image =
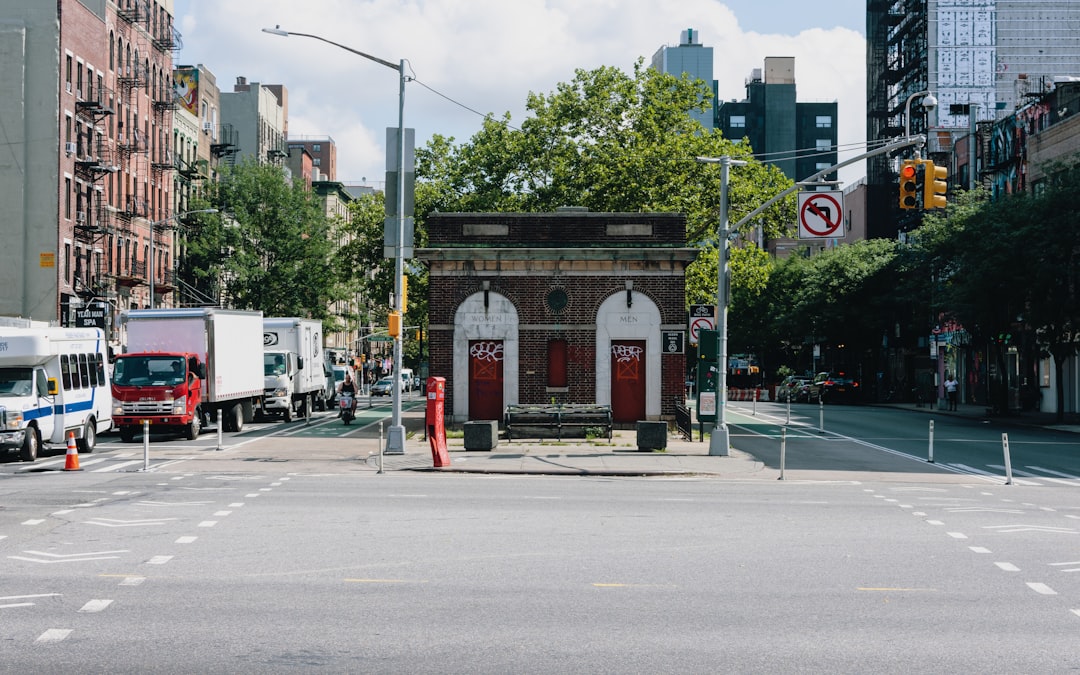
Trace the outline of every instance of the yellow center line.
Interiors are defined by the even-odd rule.
[[[427,583],[427,580],[388,579],[359,579],[347,578],[343,581],[351,583],[384,583],[388,584],[405,583]]]
[[[909,589],[871,588],[867,588],[867,586],[859,586],[855,591],[898,591],[914,593],[937,593],[937,589]]]

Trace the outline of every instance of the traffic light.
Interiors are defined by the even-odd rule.
[[[948,186],[946,180],[948,176],[948,168],[941,166],[936,166],[932,160],[921,160],[925,168],[923,205],[924,209],[946,208],[947,204],[946,194]]]
[[[900,172],[899,197],[899,207],[906,210],[917,208],[918,204],[917,191],[918,193],[917,176],[917,170],[918,160],[903,160]]]
[[[401,314],[398,312],[390,312],[388,318],[388,336],[395,338],[399,338],[401,335]]]

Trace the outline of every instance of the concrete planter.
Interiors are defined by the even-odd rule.
[[[498,422],[494,420],[485,420],[483,421],[469,421],[464,423],[464,447],[466,451],[489,451],[498,446]]]
[[[649,451],[666,449],[667,444],[668,426],[666,421],[638,421],[636,424],[637,446],[639,451]]]

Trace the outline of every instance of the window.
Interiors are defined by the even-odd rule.
[[[73,65],[73,57],[67,54],[65,64],[65,80],[67,87],[67,91],[70,92],[71,90],[72,79]]]
[[[816,128],[832,128],[832,116],[816,116]]]
[[[64,390],[69,390],[72,388],[71,371],[71,366],[68,355],[60,355],[60,366],[62,378],[62,383]]]
[[[67,283],[71,284],[71,263],[72,247],[70,242],[65,242],[64,248],[65,252],[64,257],[64,278]]]
[[[65,177],[64,181],[65,189],[65,218],[69,220],[71,219],[72,193],[72,181],[70,177]]]
[[[313,152],[321,152],[321,144],[313,144],[312,149]]]
[[[729,119],[729,127],[734,128],[746,128],[746,120],[745,116],[741,115],[732,115]]]
[[[819,151],[829,151],[833,149],[833,145],[831,139],[817,139],[816,144],[816,149]]]
[[[104,361],[101,353],[95,353],[93,356],[98,386],[107,386],[107,381],[105,376]]]
[[[321,159],[316,157],[317,158],[313,158],[313,165],[316,166],[320,166],[321,164]]]
[[[81,378],[81,386],[86,387],[91,386],[90,373],[87,359],[87,355],[84,353],[78,355],[79,367]]]
[[[548,342],[548,379],[547,386],[550,388],[568,388],[567,365],[568,345],[566,340],[562,339],[556,339]]]

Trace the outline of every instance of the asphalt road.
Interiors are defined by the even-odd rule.
[[[1003,480],[1007,476],[1004,440],[1008,443],[1009,464],[1014,485],[1060,485],[1080,486],[1080,434],[1017,424],[1008,419],[984,420],[885,407],[801,404],[786,405],[777,403],[735,404],[728,407],[733,445],[752,454],[770,466],[779,467],[782,435],[786,427],[785,466],[793,470],[835,471],[838,477],[848,477],[847,472],[894,471],[917,478],[919,474],[936,474],[943,471]],[[930,423],[934,422],[932,448]]]
[[[0,540],[0,656],[8,672],[213,673],[326,672],[492,673],[615,672],[1064,672],[1080,667],[1076,637],[1080,624],[1080,491],[1067,487],[888,484],[845,481],[746,481],[503,477],[417,474],[305,475],[148,473],[52,475],[17,477],[1,483]]]
[[[104,442],[79,472],[29,471],[19,462],[0,463],[0,668],[6,672],[215,673],[362,672],[410,673],[989,672],[1060,673],[1080,668],[1080,483],[1067,434],[1009,427],[1013,464],[1027,475],[1006,486],[998,470],[1001,428],[962,420],[936,420],[935,463],[925,461],[927,416],[887,409],[829,407],[821,430],[815,406],[796,413],[787,428],[787,479],[517,477],[372,471],[369,454],[379,446],[377,421],[346,427],[329,415],[307,424],[258,423],[217,451],[213,431],[195,443],[152,437],[153,470],[141,472],[140,445]],[[760,405],[733,411],[733,444],[770,465],[777,464],[786,408]]]

